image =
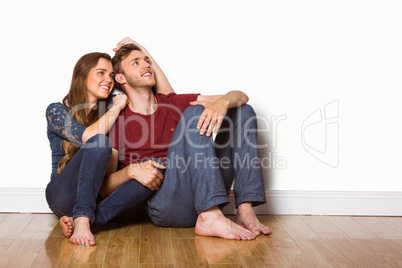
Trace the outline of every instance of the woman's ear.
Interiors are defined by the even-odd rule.
[[[125,78],[123,74],[116,74],[115,77],[116,82],[118,82],[120,84],[125,84],[126,82]]]

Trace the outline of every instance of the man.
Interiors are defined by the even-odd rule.
[[[258,159],[258,152],[256,148],[256,123],[255,114],[251,107],[247,105],[248,97],[240,91],[233,91],[223,96],[203,96],[195,94],[173,94],[166,95],[153,93],[152,88],[156,82],[150,58],[143,53],[139,47],[133,44],[127,44],[118,48],[112,62],[116,74],[115,78],[127,94],[129,102],[110,134],[113,148],[111,169],[117,169],[118,158],[120,170],[109,175],[105,179],[100,193],[105,197],[130,180],[135,180],[156,193],[147,201],[149,217],[158,226],[183,227],[195,226],[196,233],[200,235],[245,240],[254,239],[257,235],[270,233],[270,229],[260,223],[253,211],[251,206],[265,203],[265,193],[260,164],[251,168],[248,162],[245,167],[236,166],[233,160],[238,157],[244,165],[246,159]],[[224,216],[220,208],[228,203],[228,195],[234,176],[236,205],[238,211],[234,222]],[[215,144],[211,136],[214,129],[217,135]],[[231,131],[219,131],[222,125]],[[218,161],[224,159],[226,165]]]

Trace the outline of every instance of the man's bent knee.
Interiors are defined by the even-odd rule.
[[[195,106],[191,106],[185,109],[182,116],[183,117],[187,120],[191,120],[195,117],[199,118],[200,114],[201,115],[205,108],[203,106],[199,105]]]

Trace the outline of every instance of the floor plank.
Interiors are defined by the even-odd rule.
[[[126,237],[135,238],[140,238],[141,228],[141,224],[139,223],[135,223],[130,225],[128,224],[123,225],[117,224],[110,225],[111,238],[122,238]]]
[[[375,260],[376,267],[402,267],[402,253],[390,245],[388,244],[386,240],[378,239],[374,239],[370,240],[366,239],[361,239],[359,240],[355,240],[355,243],[360,244],[362,249],[373,257]]]
[[[36,257],[37,254],[33,253],[22,253],[6,252],[1,256],[0,261],[0,267],[8,267],[6,268],[13,267],[19,268],[22,267],[30,267],[32,263]]]
[[[246,267],[242,264],[211,264],[210,267],[213,268],[237,268]]]
[[[111,238],[109,243],[108,248],[105,259],[104,267],[133,267],[138,265],[139,261],[139,238],[135,238],[129,237],[126,238],[122,237],[117,238]]]
[[[38,253],[41,248],[45,242],[52,230],[54,225],[58,222],[54,218],[47,214],[43,215],[37,214],[32,217],[30,221],[24,229],[20,234],[9,247],[7,252],[20,253]]]
[[[75,247],[67,238],[63,237],[48,237],[48,238],[38,254],[37,255],[31,267],[45,268],[46,267],[67,267]]]
[[[376,267],[376,262],[372,255],[367,252],[362,248],[360,244],[355,243],[355,241],[348,236],[340,229],[326,216],[302,216],[301,218],[328,244],[336,248],[340,252],[349,258],[360,267]]]
[[[363,226],[357,221],[356,222],[355,217],[335,216],[331,216],[329,219],[348,236],[353,239],[375,239],[378,237],[372,233]]]
[[[328,267],[333,266],[346,267],[351,264],[356,267],[359,267],[359,264],[355,262],[336,247],[333,245],[328,243],[319,236],[301,217],[295,216],[275,216],[275,217],[281,225],[291,237],[306,256],[316,267]]]
[[[401,233],[402,233],[402,217],[380,217],[385,221],[392,225],[393,227],[394,228]]]
[[[275,218],[285,230],[289,235],[291,238],[296,239],[319,239],[319,236],[298,216],[286,216],[280,215],[282,216],[275,216]]]
[[[238,251],[247,267],[314,267],[314,266],[295,243],[290,237],[289,235],[277,221],[274,216],[259,216],[260,222],[271,228],[271,235],[262,235],[253,241],[244,241],[247,243],[235,242]]]
[[[382,239],[402,239],[402,232],[401,232],[391,223],[384,218],[378,217],[354,217],[353,219],[358,222],[359,225],[363,226],[369,231],[373,234]]]
[[[86,266],[94,266],[103,265],[106,253],[110,238],[110,231],[101,231],[94,234],[96,242],[96,246],[90,246],[74,245],[74,251],[70,259],[69,266],[72,265],[83,264]]]
[[[385,240],[387,239],[382,240],[391,246],[395,249],[402,253],[402,240],[391,239]]]
[[[184,267],[182,268],[191,267],[209,267],[209,266],[205,251],[203,247],[202,240],[193,238],[191,239],[172,239],[173,253],[175,267]]]
[[[148,222],[149,223],[142,223],[141,226],[140,256],[140,264],[173,264],[172,248],[170,232],[169,228],[155,227],[152,223]]]
[[[188,239],[201,238],[195,232],[195,228],[193,227],[189,228],[170,228],[171,236],[172,239]]]
[[[155,227],[149,219],[134,221],[130,223],[110,223],[95,230],[97,245],[92,247],[73,245],[62,234],[57,217],[50,214],[0,214],[0,247],[3,251],[0,255],[0,267],[209,267],[402,267],[402,240],[400,236],[402,228],[402,217],[359,217],[337,216],[288,216],[262,215],[258,216],[261,222],[271,228],[272,234],[262,235],[251,241],[236,241],[195,235],[194,228],[165,228]]]
[[[31,214],[5,214],[6,216],[0,224],[0,256],[6,252],[10,246],[14,243],[15,239],[19,236],[34,216]]]
[[[212,237],[202,237],[200,240],[203,246],[206,253],[207,258],[210,265],[215,264],[243,264],[242,260],[238,252],[235,244],[233,240],[228,240]],[[247,242],[246,240],[242,242]]]
[[[171,268],[175,267],[174,264],[146,264],[142,263],[142,265],[140,262],[139,267],[140,268]]]
[[[30,266],[34,260],[44,244],[50,233],[55,223],[54,218],[49,216],[48,214],[44,215],[37,214],[32,216],[30,220],[23,229],[23,230],[8,248],[2,257],[3,260],[7,258],[8,262],[14,263],[14,260],[18,260],[18,263],[24,264],[24,266]],[[22,229],[22,225],[18,228]],[[8,267],[7,263],[4,264]]]

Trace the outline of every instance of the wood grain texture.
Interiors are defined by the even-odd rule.
[[[191,267],[209,267],[208,260],[201,240],[192,238],[193,239],[172,239],[173,253],[175,267],[184,267],[182,268]]]
[[[139,238],[125,237],[127,238],[121,237],[117,238],[112,238],[110,239],[105,259],[104,266],[102,267],[136,267],[139,262]]]
[[[402,239],[402,232],[399,231],[398,226],[397,224],[394,225],[393,223],[388,221],[386,218],[376,217],[354,217],[356,218],[352,218],[360,225],[363,226],[370,232],[378,237],[382,239]]]
[[[145,223],[141,225],[141,231],[140,254],[140,264],[173,264],[173,255],[170,232],[169,228],[156,227],[151,223]]]
[[[74,251],[70,259],[69,264],[81,264],[92,267],[96,267],[98,265],[103,265],[106,253],[110,238],[110,231],[102,231],[95,234],[96,246],[88,246],[74,245]]]
[[[73,252],[76,246],[69,242],[68,238],[62,237],[48,237],[44,245],[39,252],[36,257],[31,267],[36,267],[40,268],[45,267],[67,267]]]
[[[192,228],[164,228],[156,227],[147,219],[133,221],[129,223],[110,223],[95,229],[96,246],[84,246],[74,245],[62,235],[56,216],[48,214],[0,214],[0,267],[153,267],[300,267],[402,267],[402,243],[400,237],[402,229],[402,217],[356,217],[334,216],[291,216],[259,215],[260,221],[271,228],[272,234],[262,235],[251,241],[236,241],[210,237],[197,236]]]
[[[200,238],[200,236],[196,235],[194,226],[190,228],[170,228],[171,236],[172,239],[189,239]]]
[[[31,214],[3,214],[5,216],[0,224],[0,256],[5,253],[8,249],[14,242],[15,238],[16,239],[34,216]]]
[[[234,240],[228,240],[212,237],[203,237],[199,240],[201,240],[203,246],[210,264],[243,264],[242,260],[238,252]],[[247,242],[246,240],[242,242]]]
[[[375,239],[378,237],[372,233],[363,226],[357,221],[356,221],[355,217],[335,216],[333,216],[329,219],[348,236],[353,239]]]

